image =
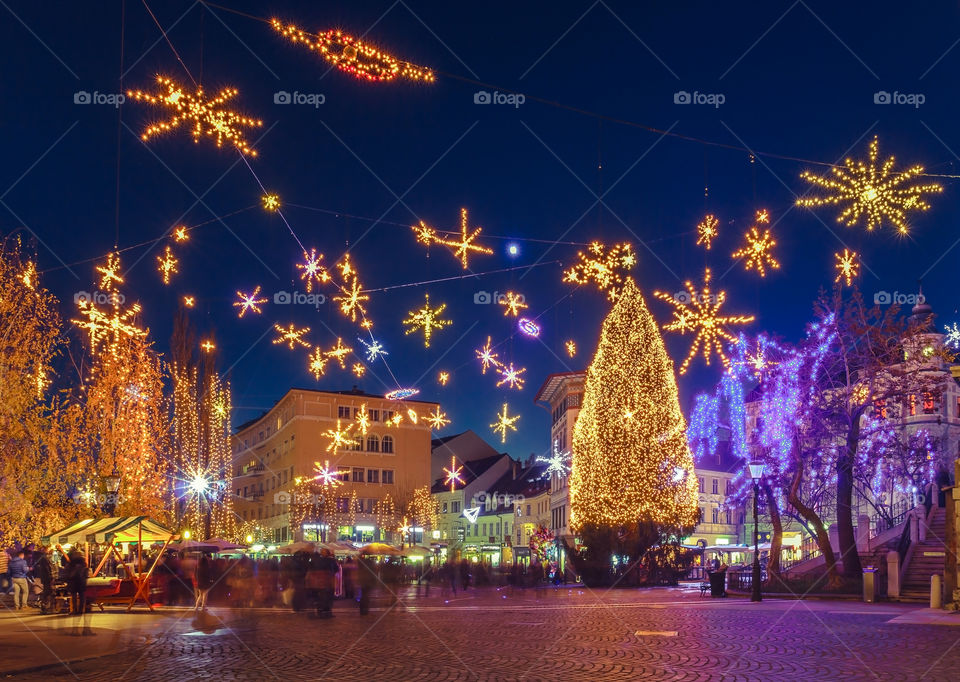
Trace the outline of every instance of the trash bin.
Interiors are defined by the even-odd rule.
[[[726,576],[726,571],[712,571],[708,573],[711,591],[711,597],[722,597],[726,596],[725,586]]]
[[[873,603],[876,598],[876,585],[875,576],[877,569],[872,566],[867,566],[862,569],[863,573],[863,601],[867,603]]]

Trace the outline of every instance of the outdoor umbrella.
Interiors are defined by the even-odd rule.
[[[417,545],[411,545],[402,550],[402,555],[406,557],[411,557],[418,556],[423,557],[432,556],[433,552],[430,548]]]
[[[402,556],[401,550],[387,544],[378,542],[374,542],[363,546],[360,549],[360,555]]]
[[[280,547],[274,551],[278,554],[292,555],[298,552],[303,551],[310,553],[314,552],[317,546],[312,542],[302,541]]]

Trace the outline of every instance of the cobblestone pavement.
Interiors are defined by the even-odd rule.
[[[362,618],[352,603],[338,602],[333,619],[316,619],[280,610],[212,610],[207,633],[193,628],[191,611],[167,611],[147,642],[133,643],[127,653],[19,675],[15,679],[212,680],[326,679],[345,680],[836,680],[956,680],[960,674],[960,630],[960,617],[939,625],[893,623],[894,619],[919,613],[918,607],[850,602],[765,600],[757,605],[741,599],[700,599],[698,591],[674,587],[601,593],[576,588],[512,594],[493,588],[462,593],[447,601],[434,591],[430,598],[404,600],[393,607],[381,600]]]

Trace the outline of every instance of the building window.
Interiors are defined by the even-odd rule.
[[[935,402],[933,395],[929,392],[925,392],[923,396],[923,410],[925,414],[931,414],[935,413],[936,409]]]
[[[442,512],[440,513],[447,513],[448,511],[448,504],[447,502],[443,502],[442,505]]]
[[[367,441],[366,448],[368,452],[380,452],[380,441],[378,436],[372,434],[367,437]]]
[[[703,508],[699,508],[698,511],[698,518],[697,522],[698,524],[703,522],[704,516],[704,512]]]
[[[450,504],[452,504],[452,512],[455,513],[459,513],[460,511],[460,502],[458,501],[454,501]]]
[[[338,418],[343,419],[351,419],[351,408],[348,406],[338,406]]]
[[[713,508],[712,511],[712,523],[716,524],[719,523],[719,509],[717,508]]]
[[[732,484],[731,480],[727,479],[725,483],[725,495],[730,495],[732,491]]]
[[[387,422],[391,421],[394,415],[394,412],[390,410],[383,410],[382,417],[383,417],[382,421],[386,423]]]
[[[381,482],[384,484],[394,484],[394,470],[388,470],[384,469],[382,472]]]
[[[916,397],[913,393],[907,396],[907,408],[909,416],[916,416]]]
[[[718,479],[714,478],[713,480],[712,478],[712,494],[718,494]]]
[[[343,497],[339,497],[336,501],[336,509],[338,513],[347,513],[349,510],[349,498]]]
[[[732,513],[730,509],[727,509],[725,512],[726,525],[730,525],[732,521],[731,517]]]
[[[703,494],[705,490],[704,485],[704,479],[703,477],[699,477],[698,482],[699,480],[699,492]]]
[[[367,469],[367,483],[379,483],[379,469]]]
[[[881,399],[874,402],[874,418],[887,418],[887,412],[886,401]]]
[[[389,435],[386,435],[382,437],[381,450],[384,453],[394,453],[394,448],[393,437]]]
[[[352,467],[352,482],[362,483],[364,480],[364,469],[357,467]]]
[[[380,409],[371,409],[369,412],[370,421],[375,422],[380,422]]]
[[[347,467],[338,471],[337,475],[337,479],[343,482],[350,482],[350,476],[351,468]]]

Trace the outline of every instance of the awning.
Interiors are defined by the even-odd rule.
[[[130,516],[128,517],[112,517],[75,523],[62,530],[42,538],[42,543],[46,545],[55,544],[77,544],[87,542],[102,543],[125,542],[137,542],[141,540],[146,543],[163,542],[175,536],[175,532],[146,516]]]

